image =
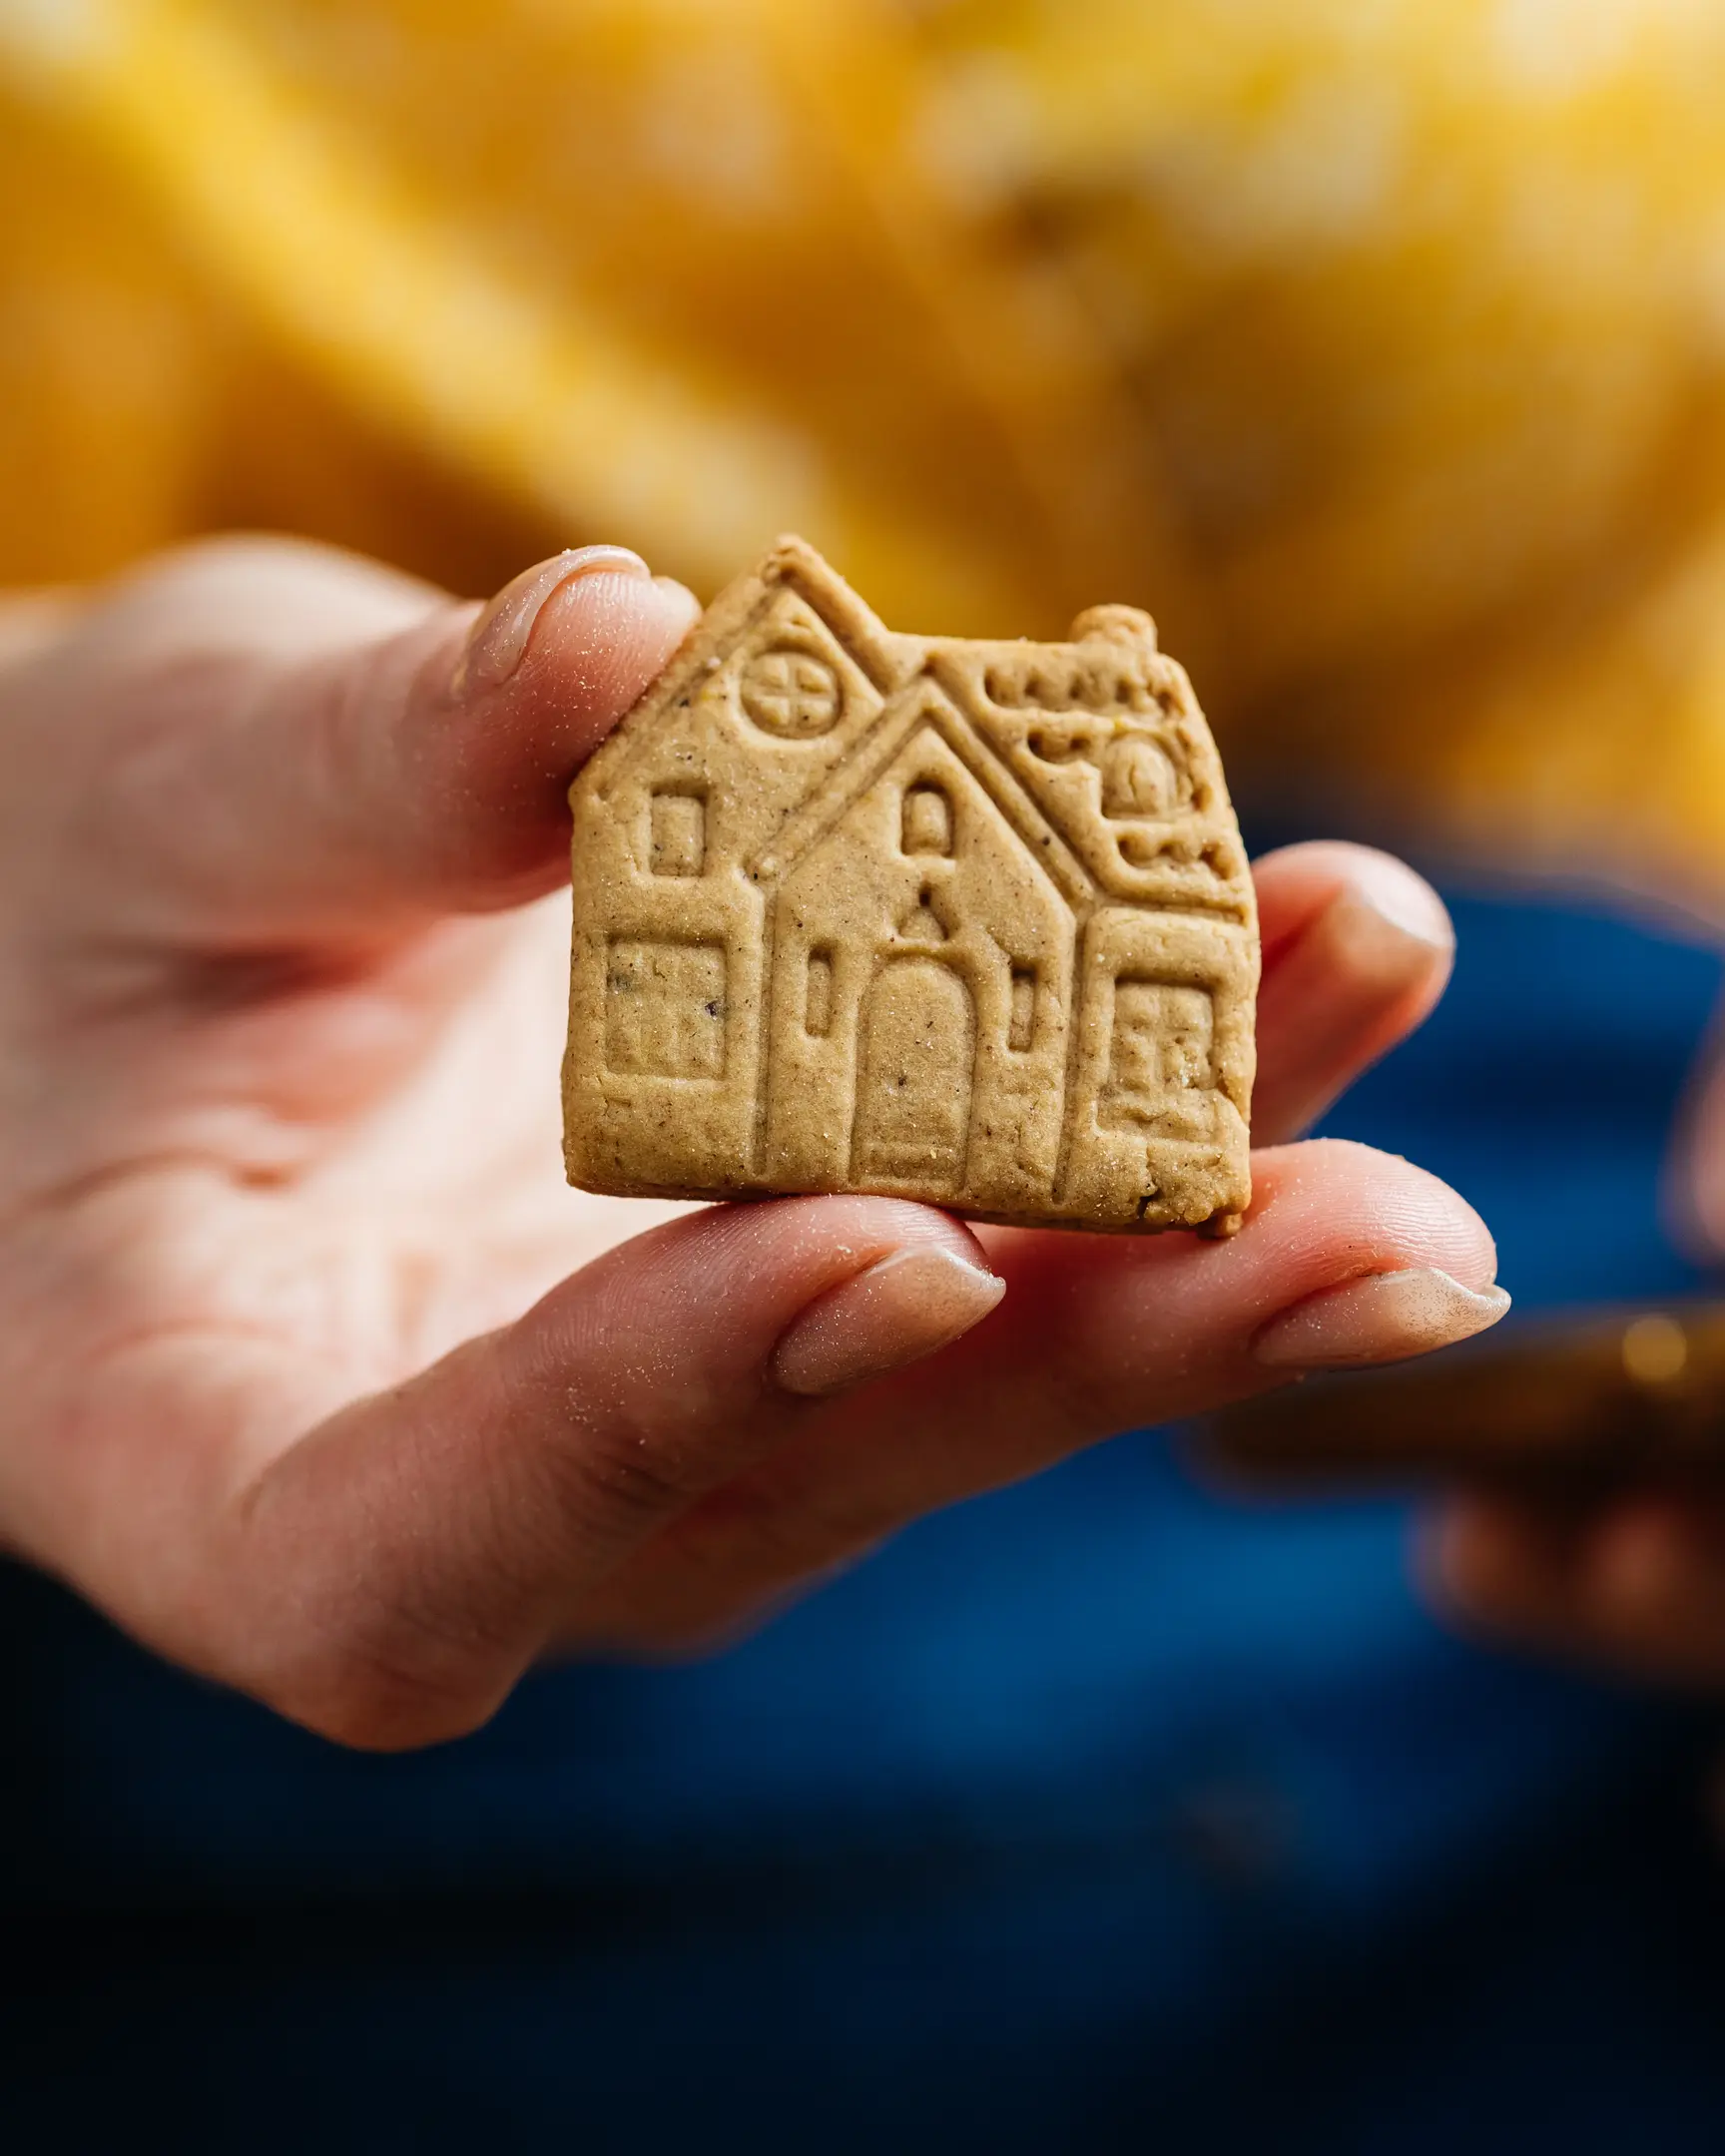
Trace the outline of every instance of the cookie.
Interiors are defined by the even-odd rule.
[[[1232,1228],[1249,1201],[1248,1126],[1259,954],[1253,888],[1215,746],[1181,668],[1159,653],[1150,617],[1119,605],[1087,610],[1064,643],[970,641],[888,632],[810,546],[788,537],[711,607],[665,671],[572,787],[574,925],[564,1104],[568,1179],[598,1193],[708,1198],[861,1191],[913,1198],[983,1221],[1129,1231]]]

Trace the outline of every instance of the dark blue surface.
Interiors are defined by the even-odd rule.
[[[1718,2147],[1725,2113],[1716,1895],[1694,1796],[1699,1714],[1460,1646],[1431,1624],[1406,1586],[1407,1518],[1392,1504],[1237,1510],[1197,1492],[1161,1435],[1135,1434],[1021,1488],[930,1521],[738,1652],[692,1670],[569,1670],[532,1679],[485,1733],[415,1759],[348,1757],[151,1663],[45,1584],[10,1574],[0,1586],[7,1884],[24,1936],[75,1949],[74,1974],[10,2001],[12,2117],[44,2121],[20,2147],[140,2147],[405,2149],[676,2146],[690,2134],[767,2149],[1252,2147],[1425,2151],[1466,2130],[1476,2149],[1522,2148],[1541,2119],[1569,2150]],[[1468,1194],[1499,1234],[1502,1277],[1523,1306],[1694,1287],[1660,1230],[1654,1198],[1665,1127],[1719,983],[1714,957],[1600,915],[1477,898],[1455,903],[1462,958],[1440,1016],[1353,1095],[1333,1126],[1418,1158]]]

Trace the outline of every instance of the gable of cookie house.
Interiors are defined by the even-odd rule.
[[[945,1194],[983,1210],[1007,1212],[1047,1203],[1058,1170],[1077,911],[1088,896],[1087,880],[1040,813],[976,739],[974,729],[942,686],[923,672],[898,691],[871,735],[789,819],[753,866],[756,880],[768,894],[766,1062],[760,1167],[775,1188],[852,1188]]]
[[[781,549],[765,592],[737,586],[711,609],[695,642],[677,657],[621,731],[603,746],[574,795],[575,941],[571,996],[571,1039],[599,1040],[600,1056],[569,1060],[565,1083],[599,1113],[588,1118],[602,1148],[610,1132],[635,1181],[649,1177],[669,1188],[710,1188],[716,1170],[737,1183],[753,1179],[762,1059],[767,901],[750,865],[776,829],[868,733],[920,654],[886,632],[807,549]]]
[[[726,1180],[774,1187],[944,1188],[981,1211],[1044,1205],[1062,1176],[1084,1185],[1096,1134],[1062,1125],[1114,1122],[1142,1171],[1144,1135],[1205,1144],[1189,1108],[1178,1130],[1145,1106],[1171,1040],[1192,1067],[1186,1093],[1213,1095],[1229,1027],[1196,1008],[1215,993],[1206,951],[1176,934],[1149,953],[1098,943],[1091,962],[1117,966],[1079,1039],[1072,1033],[1080,933],[1108,894],[1244,920],[1227,845],[1238,852],[1206,730],[1170,739],[1139,635],[1112,649],[961,644],[891,635],[804,549],[775,556],[777,580],[718,619],[611,744],[577,800],[575,1019],[604,1043],[599,1065],[570,1075],[592,1089],[632,1168],[669,1188],[702,1188],[722,1160]],[[1137,1067],[1136,1132],[1106,1099],[1108,1066]],[[1154,966],[1123,1000],[1112,993],[1119,963]],[[1113,1052],[1123,1008],[1130,1024],[1157,1037]]]

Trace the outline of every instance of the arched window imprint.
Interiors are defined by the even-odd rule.
[[[649,872],[659,876],[700,876],[704,870],[706,847],[706,803],[698,794],[662,790],[652,795],[649,806]]]
[[[975,1049],[975,1020],[970,988],[952,967],[932,957],[888,958],[871,980],[861,1011],[861,1045],[853,1145],[854,1173],[860,1181],[916,1181],[952,1191],[962,1187]]]
[[[1141,817],[1166,818],[1179,807],[1179,786],[1174,764],[1164,749],[1148,736],[1128,734],[1111,741],[1101,755],[1102,812],[1110,818]]]
[[[1030,728],[1024,744],[1038,764],[1059,771],[1088,767],[1097,773],[1096,794],[1102,815],[1113,825],[1153,824],[1163,826],[1178,822],[1197,806],[1197,792],[1180,754],[1157,736],[1141,731],[1116,733],[1106,726],[1068,723]],[[1164,856],[1169,831],[1127,828],[1113,832],[1121,857],[1129,867],[1146,867]]]
[[[902,797],[900,848],[906,855],[929,855],[949,857],[953,854],[953,824],[951,805],[945,792],[940,787],[924,784],[908,788]]]

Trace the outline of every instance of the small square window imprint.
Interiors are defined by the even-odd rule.
[[[607,1070],[616,1075],[708,1080],[723,1077],[725,1058],[725,951],[719,944],[613,940],[609,948],[605,990],[605,1058]]]

